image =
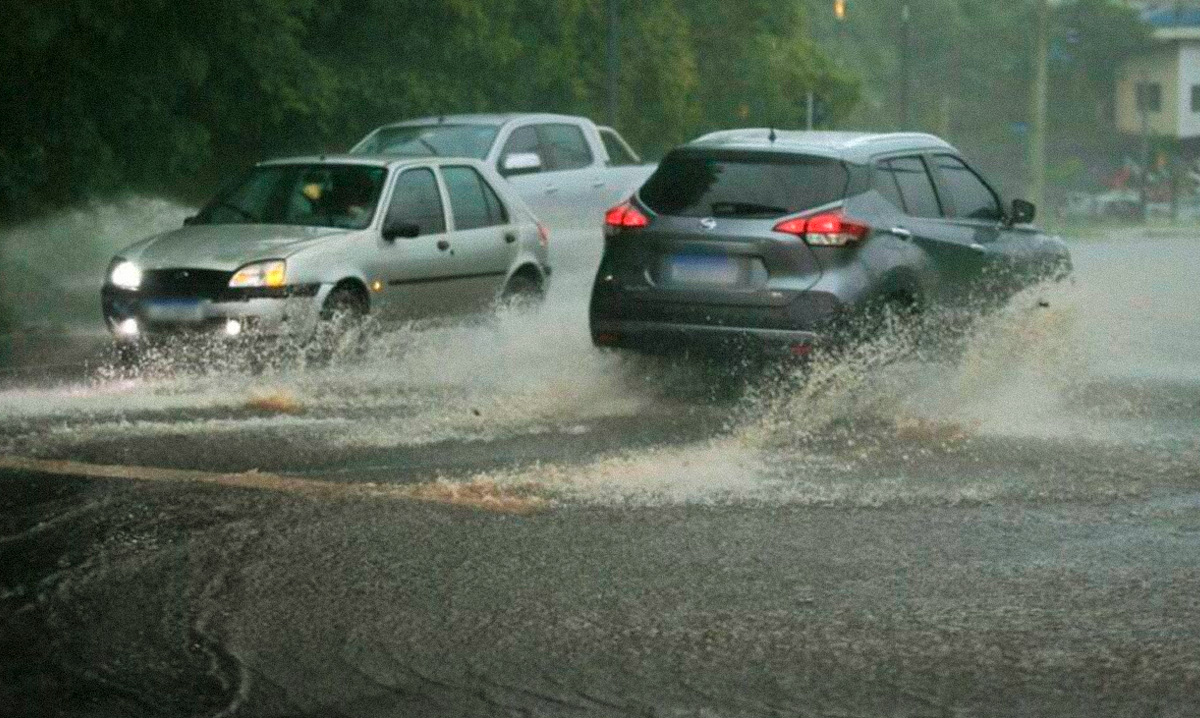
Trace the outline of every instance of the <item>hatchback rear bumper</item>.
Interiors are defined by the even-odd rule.
[[[735,327],[646,321],[592,319],[591,330],[593,341],[597,346],[632,349],[649,353],[678,353],[690,350],[709,351],[761,351],[769,353],[788,353],[804,356],[822,341],[822,336],[813,331]]]

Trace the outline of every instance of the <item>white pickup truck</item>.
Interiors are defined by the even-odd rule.
[[[422,118],[386,125],[373,131],[351,149],[351,153],[372,155],[471,157],[484,161],[510,182],[535,215],[553,229],[597,229],[602,226],[604,211],[630,197],[654,171],[654,165],[643,165],[640,158],[613,128],[596,126],[591,120],[574,115],[522,114],[469,114]]]

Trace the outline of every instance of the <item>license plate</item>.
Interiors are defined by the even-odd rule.
[[[155,321],[184,322],[195,322],[203,319],[203,306],[201,300],[188,298],[180,298],[176,299],[159,299],[149,300],[144,308],[148,319]]]
[[[741,274],[740,264],[732,258],[719,255],[696,255],[674,255],[669,258],[668,273],[671,281],[677,283],[721,285],[737,284]]]

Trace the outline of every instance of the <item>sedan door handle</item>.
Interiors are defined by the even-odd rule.
[[[446,240],[439,240],[436,245],[437,249],[441,251],[445,251],[449,249],[450,243]]]
[[[980,253],[986,253],[987,249],[983,244],[974,243],[969,246],[974,251]]]
[[[557,186],[551,186],[546,188],[545,194],[549,195],[553,195],[558,193],[559,189]]]
[[[889,233],[902,240],[909,241],[913,238],[912,232],[902,227],[893,227],[888,230]]]
[[[601,182],[597,182],[592,185],[593,190],[594,189],[601,189],[605,187],[606,183],[602,181]]]

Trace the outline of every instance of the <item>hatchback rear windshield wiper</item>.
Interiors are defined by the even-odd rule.
[[[712,214],[716,216],[731,217],[753,215],[763,215],[778,216],[790,213],[788,209],[774,206],[739,202],[716,202],[711,205]]]

